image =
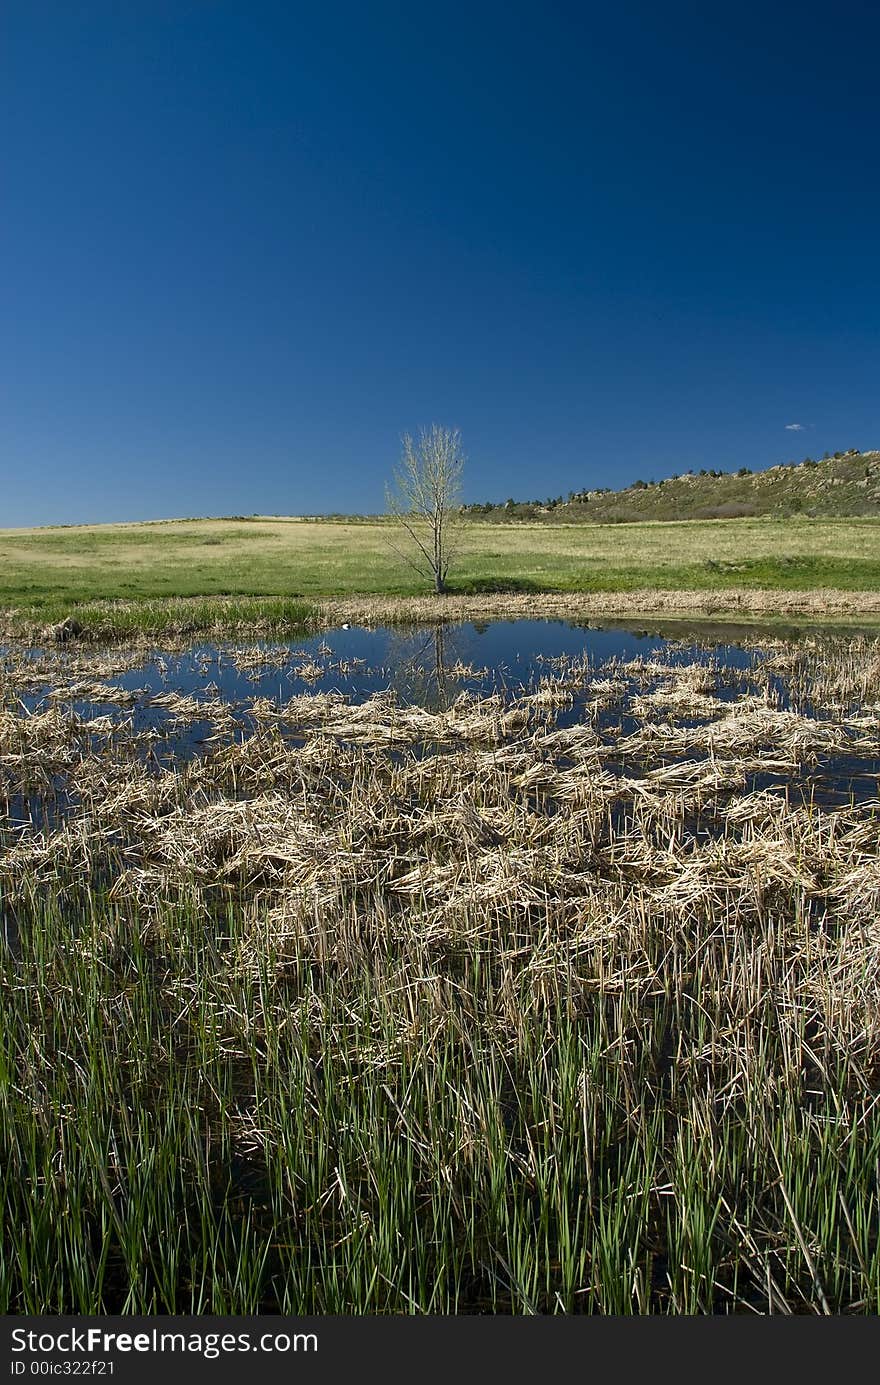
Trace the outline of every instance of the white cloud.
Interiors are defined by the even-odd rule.
[[[805,430],[805,426],[800,423],[794,423],[785,425],[785,429],[788,431],[800,432]]]

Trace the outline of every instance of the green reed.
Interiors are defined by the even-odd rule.
[[[428,947],[415,941],[403,960],[390,943],[353,964],[319,966],[294,948],[245,970],[237,963],[245,913],[234,907],[212,921],[182,907],[149,922],[97,895],[36,900],[0,970],[0,1140],[5,1232],[0,1260],[0,1308],[5,1312],[574,1312],[879,1311],[877,1200],[880,1120],[873,1092],[857,1063],[811,1064],[809,1035],[782,1034],[771,1002],[755,994],[755,1031],[740,1072],[711,1056],[724,978],[703,935],[686,937],[642,920],[656,972],[650,990],[641,983],[608,992],[561,980],[511,1027],[500,1019],[521,975],[463,941],[440,975]],[[688,977],[681,962],[702,941],[706,965]]]

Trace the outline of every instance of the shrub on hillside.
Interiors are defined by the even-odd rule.
[[[756,506],[748,503],[733,501],[728,501],[712,506],[704,506],[695,510],[693,517],[697,519],[727,519],[753,517],[757,514]]]

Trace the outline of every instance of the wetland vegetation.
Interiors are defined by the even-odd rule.
[[[0,1177],[3,1188],[0,1312],[355,1313],[876,1313],[880,1307],[880,962],[877,774],[880,769],[880,641],[869,634],[750,638],[744,647],[628,636],[617,645],[571,629],[521,663],[477,660],[480,644],[393,633],[372,673],[363,630],[283,644],[201,646],[179,655],[148,646],[7,647],[0,666],[0,900],[5,928],[0,967]]]

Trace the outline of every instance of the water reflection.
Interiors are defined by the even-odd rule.
[[[30,716],[59,710],[80,719],[82,750],[108,754],[108,725],[118,725],[131,753],[159,772],[209,752],[212,746],[250,736],[260,721],[260,704],[271,704],[284,734],[296,738],[295,728],[284,729],[286,704],[314,693],[355,705],[389,689],[399,703],[444,713],[461,697],[554,698],[554,682],[565,676],[569,696],[553,704],[555,724],[561,729],[589,720],[618,754],[646,716],[649,723],[672,715],[656,688],[639,710],[640,693],[675,669],[702,667],[709,706],[704,715],[689,692],[696,725],[721,713],[721,705],[746,693],[761,694],[779,710],[794,707],[791,678],[768,665],[756,629],[666,622],[662,628],[541,619],[369,628],[341,628],[286,643],[202,644],[179,653],[159,649],[122,671],[118,655],[98,650],[55,651],[45,666],[55,682],[16,688],[15,697]],[[16,826],[36,830],[47,812],[52,819],[65,810],[64,785],[43,780],[33,791],[6,800],[6,817]],[[822,767],[822,780],[839,794],[876,794],[876,761],[860,756],[850,760],[845,756]],[[585,691],[588,682],[612,673],[617,690],[600,709]],[[824,716],[801,695],[796,707],[807,716]],[[679,706],[673,719],[686,729],[690,712]]]

